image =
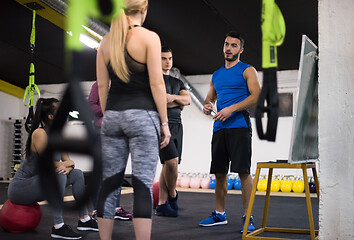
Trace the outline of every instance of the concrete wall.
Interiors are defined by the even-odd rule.
[[[353,162],[354,156],[354,108],[353,104],[354,94],[354,46],[353,42],[354,36],[354,0],[342,0],[338,1],[328,0],[320,0],[319,3],[319,144],[320,162],[319,166],[320,176],[320,213],[319,217],[320,223],[320,239],[336,239],[345,240],[354,239],[354,166]]]
[[[8,120],[10,116],[11,117],[14,118],[22,117],[23,116],[22,109],[23,111],[22,104],[22,99],[15,97],[0,91],[1,106],[0,117],[1,120]]]

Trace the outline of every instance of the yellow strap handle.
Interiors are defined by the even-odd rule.
[[[279,8],[276,3],[272,0],[263,0],[262,5],[262,27],[261,25],[262,33],[262,68],[276,68],[278,64],[277,59],[277,46],[279,46],[283,43],[285,36],[286,28],[284,19],[282,14]]]
[[[23,100],[24,105],[30,107],[28,108],[33,107],[34,97],[34,90],[35,92],[35,89],[38,94],[38,95],[40,99],[40,92],[36,84],[35,83],[35,67],[33,61],[30,63],[29,80],[29,85],[26,87],[24,95]],[[32,28],[31,33],[30,40],[30,44],[32,56],[33,59],[34,48],[35,46],[35,22],[36,12],[34,9],[33,11]],[[28,95],[28,104],[25,103],[27,95]]]

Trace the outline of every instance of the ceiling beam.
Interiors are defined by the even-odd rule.
[[[0,80],[0,91],[13,96],[19,98],[23,98],[25,90],[21,88],[7,82],[2,80]]]
[[[53,9],[49,6],[43,2],[39,0],[15,0],[19,3],[30,10],[36,10],[36,14],[37,14],[51,22],[62,29],[66,30],[65,17],[65,16]]]

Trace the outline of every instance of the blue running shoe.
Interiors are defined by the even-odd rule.
[[[156,210],[156,215],[159,216],[173,217],[177,217],[179,212],[173,209],[172,209],[168,201],[166,201],[165,204],[159,205],[157,205]]]
[[[217,211],[213,211],[211,215],[207,218],[201,221],[199,225],[204,227],[220,225],[225,225],[227,224],[226,213],[222,214],[218,213],[215,212]]]
[[[250,217],[250,222],[249,224],[247,233],[249,233],[255,230],[254,222],[255,223],[253,216]],[[245,215],[242,217],[243,221],[243,226],[241,232],[242,233],[243,233],[244,225],[245,225],[246,215]]]
[[[178,196],[178,192],[176,189],[176,197],[172,197],[168,195],[168,201],[172,209],[176,210],[177,212],[178,210],[178,202],[177,204]]]

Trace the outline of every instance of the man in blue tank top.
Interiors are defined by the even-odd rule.
[[[232,31],[227,34],[225,40],[223,49],[225,65],[213,73],[210,83],[210,88],[204,103],[203,112],[207,115],[215,112],[214,121],[212,143],[212,159],[210,173],[216,176],[215,192],[216,198],[216,208],[209,217],[200,222],[200,226],[211,226],[227,224],[225,209],[225,200],[227,192],[227,175],[231,161],[231,167],[230,171],[238,173],[241,181],[241,186],[243,206],[244,210],[243,224],[245,220],[252,187],[252,178],[250,174],[252,130],[248,109],[256,104],[260,93],[260,87],[256,70],[250,65],[240,61],[240,55],[244,50],[244,41],[240,34]],[[253,217],[251,217],[251,222],[247,231],[251,231],[255,230]],[[216,101],[217,113],[213,108]],[[243,233],[243,225],[241,231]]]

